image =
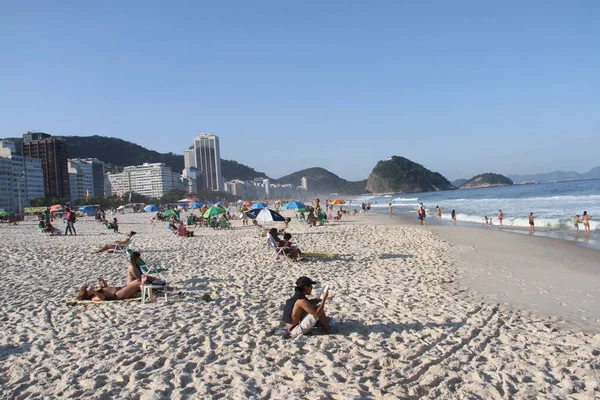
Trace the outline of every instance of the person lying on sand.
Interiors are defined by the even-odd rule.
[[[283,314],[283,320],[290,333],[292,338],[310,332],[313,327],[318,323],[321,328],[328,334],[332,332],[328,319],[324,311],[325,303],[328,296],[328,291],[323,293],[322,299],[309,299],[305,296],[311,295],[314,286],[316,282],[305,276],[301,276],[296,282],[296,286],[294,290],[294,295],[286,301]]]
[[[77,300],[89,300],[97,302],[102,301],[124,300],[131,297],[140,290],[140,281],[136,280],[121,288],[110,287],[103,278],[99,278],[101,285],[100,287],[93,289],[84,286],[80,288],[77,294]]]
[[[97,250],[92,252],[92,254],[94,254],[106,251],[113,252],[116,246],[122,246],[127,244],[136,233],[137,232],[131,231],[127,236],[125,239],[112,242]]]

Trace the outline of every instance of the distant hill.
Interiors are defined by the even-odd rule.
[[[318,167],[314,167],[295,172],[289,175],[277,179],[277,183],[299,185],[302,177],[306,177],[308,181],[308,191],[314,193],[334,193],[350,195],[355,195],[365,193],[366,180],[358,181],[348,181],[323,168]]]
[[[513,185],[512,180],[507,177],[503,175],[492,173],[483,173],[475,176],[463,183],[460,187],[461,189],[472,188],[486,187],[497,186],[504,186]]]
[[[600,179],[600,166],[592,169],[584,173],[580,173],[573,171],[569,171],[567,172],[559,170],[545,173],[516,175],[508,175],[515,183],[526,182],[538,182],[561,181],[567,180],[590,179]]]
[[[414,162],[403,157],[393,156],[386,160],[379,161],[369,176],[367,182],[367,190],[373,193],[390,193],[394,192],[405,193],[425,192],[455,189],[455,187],[444,177],[440,173],[430,171],[421,165]]]
[[[175,172],[180,173],[184,166],[183,155],[171,153],[161,153],[147,149],[137,144],[117,138],[108,137],[93,135],[95,136],[56,136],[67,141],[67,153],[69,158],[95,158],[109,164],[108,170],[117,171],[126,166],[135,165],[140,165],[144,163],[163,163],[170,167]],[[237,179],[244,180],[251,180],[258,177],[267,177],[266,173],[256,171],[252,168],[232,160],[222,160],[222,170],[225,180]],[[23,138],[9,138],[21,143]]]
[[[456,187],[459,187],[466,182],[467,182],[468,179],[459,179],[452,181],[451,184]]]

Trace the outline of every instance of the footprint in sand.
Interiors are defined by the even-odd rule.
[[[559,304],[563,306],[568,306],[568,304],[563,302]]]

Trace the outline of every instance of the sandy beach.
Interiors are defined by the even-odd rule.
[[[335,258],[310,258],[300,263],[273,259],[258,230],[234,220],[232,230],[195,229],[195,238],[172,237],[163,223],[149,224],[147,214],[119,215],[120,232],[137,231],[134,247],[145,261],[169,265],[168,281],[184,293],[142,304],[136,301],[66,306],[81,284],[94,283],[100,275],[113,285],[124,285],[128,260],[124,255],[93,254],[89,252],[125,235],[113,233],[91,219],[81,218],[76,225],[78,237],[42,235],[33,220],[0,228],[0,289],[0,385],[2,399],[68,398],[197,399],[213,398],[300,399],[424,398],[429,399],[592,399],[600,397],[600,274],[597,251],[549,239],[479,229],[406,225],[402,219],[371,213],[311,228],[294,220],[289,228],[294,240],[305,253],[335,253]],[[325,311],[336,320],[334,335],[311,334],[289,341],[271,333],[280,326],[283,302],[292,294],[295,280],[303,274],[332,288]],[[212,300],[202,301],[206,293]]]

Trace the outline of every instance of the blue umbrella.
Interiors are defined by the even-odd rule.
[[[144,211],[147,212],[156,212],[160,211],[160,208],[155,205],[149,205],[145,207],[144,206]]]
[[[253,204],[252,203],[251,209],[260,209],[268,207],[263,203],[261,202],[257,202]]]
[[[203,204],[202,204],[199,202],[194,202],[190,204],[189,204],[188,208],[191,209],[201,208]]]
[[[81,206],[83,207],[79,207],[78,211],[84,213],[92,215],[95,215],[96,213],[96,212],[92,207],[88,206]]]
[[[285,203],[281,208],[281,210],[296,209],[302,209],[306,208],[306,205],[301,202],[293,201],[291,202]]]

